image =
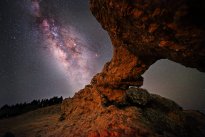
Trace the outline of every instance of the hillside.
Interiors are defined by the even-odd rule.
[[[99,104],[93,100],[100,98],[91,99],[99,94],[95,92],[87,96],[90,87],[88,85],[85,89],[76,94],[74,98],[65,99],[62,105],[57,105],[39,109],[11,118],[0,120],[0,137],[6,137],[5,134],[9,132],[18,137],[75,137],[77,136],[82,137],[86,136],[91,137],[136,137],[134,136],[141,137],[204,137],[205,133],[205,115],[199,112],[190,110],[184,110],[174,102],[168,99],[147,92],[146,90],[138,88],[130,88],[127,92],[126,99],[127,103],[116,106],[116,104],[112,104],[112,102],[108,102],[108,104]],[[62,111],[67,113],[62,114]]]
[[[58,121],[61,113],[60,109],[60,105],[53,105],[55,106],[51,106],[44,108],[43,108],[33,111],[14,117],[7,119],[0,120],[0,137],[1,137],[8,131],[12,133],[17,137],[37,137],[44,136],[50,134],[58,133],[60,129],[59,128],[60,126],[63,127],[63,123]]]

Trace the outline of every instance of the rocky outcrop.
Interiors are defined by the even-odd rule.
[[[149,0],[151,1],[139,0],[134,1],[128,0],[106,0],[102,1],[98,0],[90,0],[90,5],[92,13],[101,24],[104,29],[108,31],[114,47],[114,56],[110,63],[107,64],[103,70],[102,75],[98,75],[99,82],[96,85],[108,83],[120,85],[121,81],[129,85],[141,85],[138,83],[131,83],[137,81],[138,78],[156,61],[160,59],[168,59],[182,64],[188,67],[196,68],[201,71],[205,71],[205,21],[202,16],[205,11],[205,5],[203,1],[183,0]]]
[[[146,62],[150,62],[150,64],[159,59],[166,58],[182,64],[186,66],[196,68],[202,71],[205,71],[205,50],[204,46],[205,42],[205,21],[203,17],[205,10],[205,2],[202,0],[195,1],[193,0],[148,0],[150,1],[142,0],[134,0],[136,1],[128,0],[106,0],[102,1],[98,0],[90,0],[90,5],[92,13],[101,24],[104,29],[108,31],[116,51],[120,46],[121,46],[128,50],[132,53],[139,58],[144,61],[145,64],[150,65]]]
[[[90,84],[80,91],[72,98],[66,99],[62,105],[62,111],[68,124],[64,131],[68,132],[70,136],[75,136],[104,137],[108,136],[131,137],[185,137],[201,137],[205,136],[205,118],[203,114],[193,111],[185,111],[174,102],[156,95],[152,95],[144,89],[139,88],[143,83],[143,78],[141,75],[154,63],[160,59],[168,59],[182,64],[188,67],[196,68],[200,71],[205,72],[205,21],[203,17],[205,4],[202,0],[195,1],[191,0],[102,0],[90,0],[90,7],[93,14],[100,23],[104,29],[108,31],[114,48],[114,54],[112,60],[105,65],[101,73],[96,74],[93,78]]]
[[[79,91],[73,98],[69,98],[64,101],[62,105],[62,109],[63,113],[66,117],[65,121],[66,125],[63,129],[61,135],[66,136],[73,137],[77,136],[98,137],[204,137],[205,135],[205,118],[204,114],[194,111],[185,111],[173,101],[163,98],[158,95],[150,94],[146,90],[138,88],[134,88],[127,90],[125,98],[125,104],[117,104],[113,102],[109,102],[106,106],[101,104],[101,98],[95,87],[91,86],[86,86],[83,90]]]

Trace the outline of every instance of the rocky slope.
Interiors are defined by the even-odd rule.
[[[61,126],[63,129],[63,126],[67,123],[59,122],[60,113],[61,115],[60,109],[60,105],[54,105],[48,107],[42,108],[14,117],[13,117],[6,119],[1,119],[0,122],[0,137],[44,137],[56,135],[61,133]]]
[[[106,63],[101,73],[95,75],[90,84],[80,91],[72,98],[66,99],[62,105],[62,111],[65,116],[68,124],[64,134],[69,133],[67,136],[75,136],[104,137],[108,136],[131,137],[185,137],[205,137],[205,116],[199,112],[191,111],[185,111],[174,102],[156,95],[149,94],[145,89],[138,88],[143,85],[143,78],[141,75],[155,62],[160,59],[168,59],[182,64],[188,67],[196,68],[200,71],[205,71],[205,50],[204,46],[205,42],[205,21],[202,17],[205,12],[205,3],[201,0],[196,1],[190,0],[102,0],[90,0],[90,7],[93,14],[105,30],[107,30],[111,38],[114,49],[114,55],[110,62]],[[128,88],[133,85],[136,88]]]
[[[205,118],[204,114],[194,111],[186,111],[172,101],[159,96],[153,94],[149,94],[146,90],[138,88],[131,88],[126,91],[125,101],[126,103],[122,105],[116,103],[110,102],[105,105],[100,103],[101,99],[95,87],[91,86],[87,86],[87,87],[79,92],[72,98],[65,100],[62,106],[62,109],[67,117],[66,118],[67,127],[65,127],[62,135],[72,137],[77,136],[100,137],[167,137],[204,137],[205,133],[204,127],[205,123]]]
[[[95,91],[91,93],[91,86],[87,86],[85,89],[76,94],[75,98],[66,99],[61,107],[65,113],[61,113],[59,105],[40,109],[12,118],[0,120],[0,136],[4,137],[73,137],[79,136],[100,137],[125,137],[129,136],[136,137],[134,136],[145,137],[192,137],[200,137],[204,136],[204,127],[205,123],[204,114],[194,111],[184,111],[182,108],[172,101],[156,95],[150,94],[145,90],[142,89],[132,88],[126,91],[126,100],[127,104],[123,106],[110,105],[106,106],[103,106],[99,103],[101,98],[96,98],[99,94]]]

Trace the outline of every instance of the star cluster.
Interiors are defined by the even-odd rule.
[[[44,43],[46,46],[50,51],[58,60],[61,65],[66,70],[71,83],[80,87],[88,83],[91,77],[93,70],[98,68],[96,68],[92,69],[93,63],[96,62],[97,52],[90,51],[88,47],[90,47],[81,35],[76,33],[72,27],[68,24],[64,25],[65,24],[60,23],[54,18],[51,16],[44,17],[41,13],[40,2],[39,0],[32,0],[32,5],[31,5],[34,17],[35,17],[40,29],[40,31],[43,35]]]
[[[10,0],[1,0],[0,3],[0,82],[0,106],[7,103],[10,104],[14,104],[18,102],[30,101],[36,99],[49,98],[55,96],[62,96],[66,97],[71,96],[77,91],[89,83],[93,75],[100,71],[104,63],[111,58],[112,50],[111,42],[109,38],[89,11],[88,1],[81,0],[77,1],[67,0],[20,0],[16,1]]]

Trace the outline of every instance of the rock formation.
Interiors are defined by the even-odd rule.
[[[193,111],[185,111],[174,102],[156,95],[149,94],[146,90],[139,88],[143,83],[143,79],[141,75],[154,63],[160,59],[168,59],[179,63],[189,67],[196,68],[200,71],[205,72],[205,20],[203,16],[205,13],[205,2],[201,0],[196,1],[192,0],[90,0],[90,7],[93,14],[105,30],[109,33],[114,49],[114,54],[112,60],[105,65],[101,73],[95,75],[90,84],[80,91],[72,98],[66,99],[62,105],[62,112],[65,116],[68,124],[64,130],[69,136],[112,137],[135,137],[201,137],[205,136],[205,118],[203,114]],[[128,88],[133,86],[136,88]]]
[[[101,74],[96,76],[98,80],[96,85],[104,85],[108,84],[117,86],[123,83],[129,86],[140,85],[142,83],[137,82],[139,77],[156,61],[160,59],[168,59],[182,64],[188,67],[196,68],[201,71],[205,71],[205,20],[199,15],[203,15],[205,4],[203,1],[181,0],[152,0],[148,1],[142,0],[134,0],[136,1],[128,0],[119,1],[113,0],[106,0],[102,1],[96,0],[91,0],[90,3],[92,13],[101,24],[104,29],[107,30],[111,38],[114,48],[114,56],[110,63],[107,63]]]

